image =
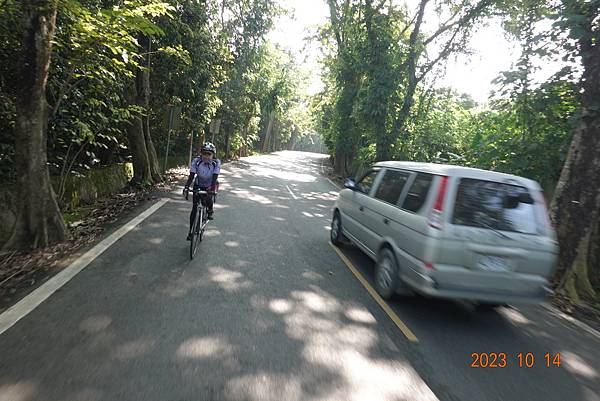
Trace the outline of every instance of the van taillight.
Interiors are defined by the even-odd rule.
[[[443,210],[443,205],[446,193],[447,185],[449,177],[443,176],[440,181],[437,197],[430,217],[429,225],[436,229],[441,229],[441,217]]]

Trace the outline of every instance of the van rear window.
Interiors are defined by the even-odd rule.
[[[530,234],[537,233],[537,228],[534,202],[527,188],[521,186],[484,180],[462,178],[459,183],[452,221],[453,224]]]

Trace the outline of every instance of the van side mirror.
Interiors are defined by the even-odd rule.
[[[348,178],[345,180],[344,187],[352,190],[356,190],[356,184],[353,178]]]

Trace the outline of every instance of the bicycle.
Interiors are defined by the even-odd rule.
[[[205,228],[208,223],[208,214],[205,203],[201,200],[203,195],[207,195],[210,194],[206,191],[194,189],[193,192],[193,200],[197,194],[200,204],[197,208],[196,216],[194,216],[193,223],[191,230],[190,249],[190,259],[193,259],[197,249],[198,242],[201,242]],[[185,199],[188,200],[189,198],[189,192],[186,192]],[[211,195],[214,196],[214,193]]]

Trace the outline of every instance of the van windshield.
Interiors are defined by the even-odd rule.
[[[522,186],[483,180],[462,178],[459,183],[452,221],[453,224],[485,228],[496,230],[517,232],[529,234],[537,234],[537,226],[533,200],[527,188]]]

